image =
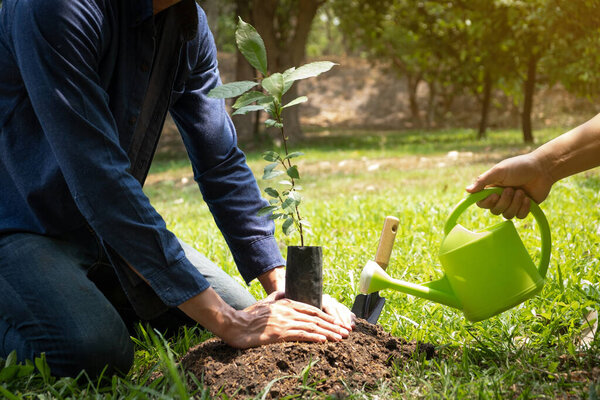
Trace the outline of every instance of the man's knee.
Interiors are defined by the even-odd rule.
[[[133,362],[133,345],[127,330],[123,324],[116,324],[112,326],[106,326],[100,329],[89,329],[70,332],[61,336],[60,340],[45,353],[52,374],[56,376],[76,376],[83,370],[91,377],[96,377],[102,374],[127,373]]]

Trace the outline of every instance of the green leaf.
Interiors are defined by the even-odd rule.
[[[8,367],[12,365],[16,365],[17,363],[17,361],[16,350],[12,350],[7,357],[5,363],[5,367]]]
[[[286,75],[286,82],[292,82],[298,80],[304,79],[317,76],[324,72],[328,71],[337,64],[332,62],[326,61],[317,61],[302,66],[297,68]]]
[[[282,204],[282,208],[286,213],[291,214],[295,212],[297,202],[296,201],[296,200],[291,197],[287,197]]]
[[[232,107],[236,109],[240,108],[255,102],[261,103],[270,101],[273,98],[270,96],[268,96],[263,93],[256,91],[252,91],[245,93],[236,100]]]
[[[262,208],[257,212],[258,217],[259,216],[263,216],[271,213],[279,207],[276,206],[266,206]]]
[[[267,57],[264,43],[261,37],[253,26],[245,22],[239,17],[238,26],[235,34],[237,47],[246,59],[251,65],[265,76],[267,75]]]
[[[269,199],[269,204],[272,205],[276,205],[278,204],[280,200],[278,199]]]
[[[300,178],[297,166],[296,167],[295,165],[289,168],[288,168],[286,172],[289,177],[293,179],[298,179]]]
[[[305,96],[301,96],[291,101],[282,107],[283,109],[299,104],[307,101],[309,99]]]
[[[273,162],[275,163],[271,163],[264,167],[264,173],[269,172],[275,169],[279,164],[278,162]]]
[[[283,218],[287,215],[286,214],[278,213],[274,213],[269,216],[270,221],[271,220],[275,220],[278,219]]]
[[[45,383],[48,383],[51,379],[50,367],[49,366],[47,362],[45,357],[45,353],[41,353],[40,357],[36,357],[34,360],[35,365],[37,368]]]
[[[4,396],[6,399],[11,400],[21,400],[19,399],[23,397],[18,397],[14,395],[5,388],[3,387],[5,386],[0,386],[0,394]]]
[[[295,230],[293,218],[289,217],[283,222],[282,227],[282,229],[285,235],[288,235],[294,232]]]
[[[19,371],[19,366],[17,365],[10,365],[0,370],[0,383],[5,382],[9,382],[13,380],[17,375]]]
[[[276,103],[276,101],[274,101],[267,104],[265,104],[266,108],[266,110],[272,118],[277,118],[277,115],[280,114],[280,110],[278,110],[278,106]]]
[[[295,71],[296,67],[292,67],[283,72],[284,80],[284,86],[283,93],[285,94],[290,89],[294,82],[293,80],[289,80],[288,78],[291,73]]]
[[[232,115],[241,115],[245,114],[249,112],[258,111],[264,111],[265,109],[266,108],[262,105],[247,105],[236,110]]]
[[[310,227],[311,226],[310,222],[304,219],[301,220],[297,222],[300,222],[298,223],[304,226]]]
[[[284,86],[284,79],[282,73],[275,73],[262,80],[262,84],[263,88],[277,100],[281,101],[280,100],[283,94]]]
[[[272,119],[267,119],[265,122],[265,126],[268,127],[274,127],[279,129],[283,127],[283,124],[276,121]]]
[[[209,92],[207,96],[213,98],[230,98],[239,96],[258,84],[258,83],[251,81],[238,81],[221,85],[214,88]]]
[[[272,197],[277,198],[279,197],[279,192],[275,189],[271,187],[268,187],[264,189],[264,192],[268,194],[268,195]]]
[[[289,159],[297,157],[304,155],[304,153],[302,152],[293,152],[284,157],[284,161],[286,159]]]
[[[296,208],[300,203],[302,198],[300,194],[301,193],[299,193],[295,191],[291,191],[289,194],[289,198],[291,198],[294,200]]]
[[[281,160],[280,154],[274,151],[264,151],[262,155],[263,159],[267,161],[277,161]]]
[[[281,185],[292,185],[292,182],[291,182],[287,180],[282,180],[278,182]]]
[[[279,170],[274,170],[272,171],[266,172],[264,173],[262,178],[263,180],[267,180],[272,179],[283,174],[284,174],[284,172]]]

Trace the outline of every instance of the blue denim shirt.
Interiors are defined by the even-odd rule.
[[[149,84],[152,66],[156,64],[157,39],[151,0],[4,0],[0,14],[0,233],[24,231],[48,235],[58,235],[88,225],[105,245],[143,276],[164,304],[174,307],[206,289],[210,285],[185,257],[180,245],[142,191],[143,180],[157,140],[132,166],[131,153],[134,131],[162,127],[166,115],[142,110],[147,101],[169,100],[166,105],[178,127],[190,158],[196,182],[230,248],[241,275],[247,282],[284,262],[273,235],[274,224],[256,212],[266,204],[237,144],[235,131],[222,100],[207,98],[208,91],[220,83],[214,42],[202,10],[193,3],[193,26],[176,51],[166,93],[153,91]],[[137,180],[133,172],[138,161],[145,170]]]

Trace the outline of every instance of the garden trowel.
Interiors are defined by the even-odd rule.
[[[352,307],[352,311],[358,318],[362,318],[373,324],[376,324],[385,303],[386,299],[380,296],[377,292],[366,294],[358,294]],[[375,261],[384,271],[388,265],[395,238],[398,229],[399,221],[396,217],[388,216],[385,219],[384,224],[376,254]]]

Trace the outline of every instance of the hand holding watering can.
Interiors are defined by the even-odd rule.
[[[478,321],[489,318],[513,307],[532,297],[542,289],[550,258],[551,240],[548,222],[540,207],[532,201],[530,207],[541,233],[541,256],[537,268],[533,263],[511,220],[506,220],[477,232],[472,232],[457,224],[457,220],[468,207],[493,193],[501,194],[502,188],[489,188],[468,196],[456,206],[449,216],[444,228],[445,236],[440,247],[439,256],[445,274],[440,279],[420,285],[391,278],[375,262],[368,262],[361,273],[360,288],[361,293],[370,293],[385,289],[392,289],[460,309],[469,321]]]

